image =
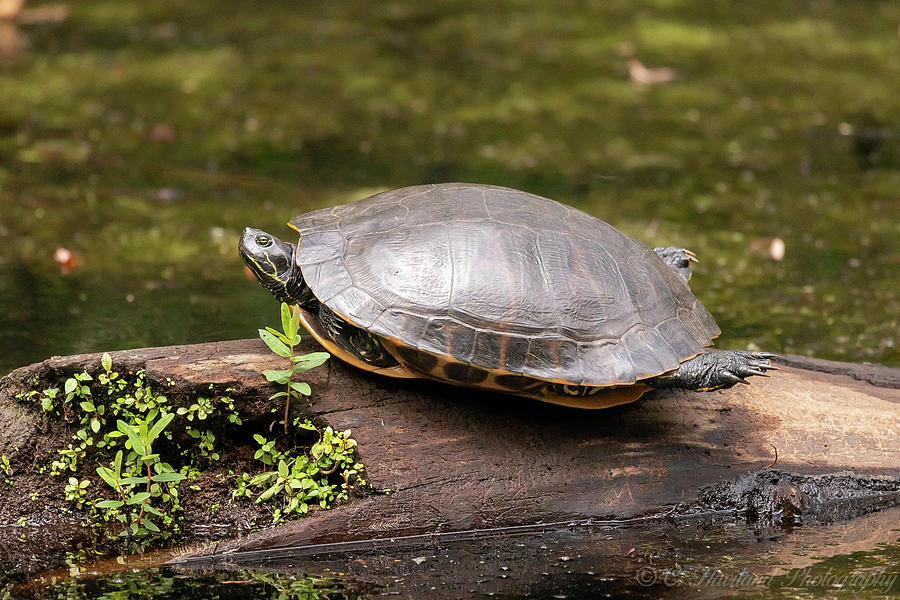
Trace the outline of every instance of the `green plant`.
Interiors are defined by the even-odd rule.
[[[326,352],[316,352],[303,355],[295,355],[295,346],[302,340],[298,332],[300,327],[300,313],[298,307],[290,307],[287,303],[281,302],[281,319],[283,331],[280,332],[270,327],[258,330],[260,337],[272,351],[281,356],[289,359],[290,368],[282,370],[266,370],[262,372],[268,381],[286,385],[286,390],[272,395],[269,400],[285,396],[284,433],[288,433],[290,402],[292,397],[310,396],[311,390],[308,383],[293,381],[293,376],[320,365],[331,356]]]
[[[68,478],[61,486],[64,497],[93,519],[121,523],[122,527],[98,528],[100,538],[118,535],[128,537],[130,550],[143,550],[153,540],[166,539],[179,532],[180,510],[179,485],[200,476],[199,459],[219,460],[216,444],[219,431],[211,424],[213,415],[239,428],[244,424],[231,398],[217,394],[211,384],[209,394],[191,399],[184,407],[170,407],[167,397],[152,390],[143,371],[120,373],[115,370],[109,353],[101,356],[99,373],[78,372],[42,392],[30,391],[17,396],[40,406],[42,411],[57,416],[71,437],[49,466],[40,466],[37,471]],[[352,489],[367,485],[349,431],[318,430],[311,422],[298,417],[291,422],[294,428],[316,434],[301,447],[286,449],[257,433],[254,437],[259,445],[255,457],[266,469],[258,474],[241,473],[231,494],[274,506],[272,519],[277,522],[306,513],[313,504],[326,508],[348,497]],[[322,363],[330,356],[324,352],[297,356],[299,313],[282,305],[282,333],[269,328],[260,332],[269,347],[289,360],[291,369],[266,371],[268,380],[285,384],[287,388],[272,397],[286,396],[285,419],[290,418],[290,399],[310,394],[309,384],[293,380],[294,376]],[[0,457],[0,473],[11,474],[12,468],[7,457]],[[286,436],[277,440],[284,447],[290,442]]]
[[[75,418],[77,409],[81,409],[78,418],[80,427],[73,436],[75,443],[59,451],[59,458],[51,464],[51,475],[58,475],[67,470],[73,472],[77,471],[79,460],[86,456],[87,448],[95,444],[95,436],[106,422],[105,416],[106,406],[102,404],[95,405],[89,383],[94,379],[86,371],[66,379],[64,386],[64,394],[60,407],[64,420],[68,423]],[[55,402],[58,397],[58,388],[48,388],[40,398],[41,407],[46,412],[53,412],[56,406]],[[101,381],[110,374],[107,365],[112,363],[107,352],[100,361],[107,371],[100,376]],[[103,447],[108,443],[105,438],[98,443],[98,447]]]
[[[67,484],[64,489],[66,499],[75,502],[80,508],[86,498],[86,490],[92,481],[85,479],[80,481],[75,477],[70,477]]]
[[[317,433],[319,438],[309,449],[307,453],[284,452],[277,449],[275,440],[269,440],[257,433],[253,436],[259,446],[253,458],[272,468],[254,476],[244,473],[238,478],[237,487],[232,493],[233,497],[256,497],[255,503],[270,502],[278,503],[273,512],[273,521],[277,523],[307,513],[311,504],[317,504],[322,508],[329,508],[339,501],[348,499],[351,489],[368,485],[363,476],[363,465],[356,460],[356,442],[351,437],[351,431],[336,432],[330,427],[320,430],[308,420],[297,420],[293,423],[299,428]],[[337,477],[336,481],[329,480],[332,475]]]
[[[227,409],[226,418],[230,424],[239,426],[243,423],[231,399],[227,397],[210,398],[198,397],[196,401],[188,407],[179,407],[176,412],[180,416],[184,416],[189,422],[206,420],[209,416],[219,412],[222,406]],[[218,453],[214,451],[215,434],[210,429],[200,430],[189,425],[185,427],[185,432],[191,437],[197,440],[201,456],[217,461],[220,457]]]
[[[198,431],[186,425],[187,440],[197,440],[182,447],[186,436],[173,437],[171,424],[179,414],[189,420],[203,419],[224,408],[228,422],[240,424],[241,420],[231,400],[226,397],[199,398],[191,405],[176,413],[168,409],[166,397],[155,393],[146,381],[143,371],[121,375],[113,370],[111,357],[105,353],[100,361],[102,372],[93,379],[88,373],[80,373],[66,379],[62,396],[55,386],[41,392],[21,393],[18,398],[38,403],[44,411],[57,415],[66,423],[77,422],[77,428],[66,448],[58,450],[58,456],[49,467],[51,475],[82,472],[87,463],[95,463],[90,473],[95,473],[108,487],[89,487],[92,481],[86,477],[70,477],[64,488],[65,498],[81,508],[87,507],[93,517],[122,522],[125,528],[114,532],[134,538],[141,550],[146,541],[167,537],[177,532],[180,510],[178,486],[181,481],[200,474],[194,463],[198,455],[215,459],[219,456],[214,451],[215,436],[210,430]],[[153,449],[164,438],[167,444],[166,450],[186,459],[186,464],[176,469],[162,459]],[[103,490],[110,488],[116,493],[116,499],[104,498]]]
[[[0,457],[0,471],[8,478],[4,481],[9,485],[13,485],[13,481],[7,477],[12,477],[13,471],[9,459],[5,454]]]
[[[152,448],[153,443],[175,417],[175,413],[161,413],[154,409],[143,419],[137,419],[135,426],[119,419],[117,423],[118,430],[127,436],[126,448],[131,448],[125,464],[133,468],[123,471],[123,450],[118,450],[111,467],[100,466],[96,470],[98,475],[119,494],[120,499],[98,501],[95,507],[109,510],[110,514],[129,527],[122,533],[138,537],[162,533],[154,519],[157,518],[167,525],[172,522],[172,517],[153,505],[150,501],[158,499],[165,504],[177,499],[178,493],[176,483],[185,479],[185,475],[175,470],[168,463],[162,462]]]

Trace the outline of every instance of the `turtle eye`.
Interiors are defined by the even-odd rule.
[[[270,237],[264,235],[260,235],[256,237],[256,242],[259,246],[263,247],[267,247],[271,245],[272,241]]]

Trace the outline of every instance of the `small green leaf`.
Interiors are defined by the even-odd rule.
[[[286,479],[288,476],[289,471],[286,463],[284,460],[280,460],[278,466],[278,471],[279,477]]]
[[[105,500],[98,502],[94,505],[99,508],[118,508],[123,506],[123,502],[119,500]]]
[[[278,392],[269,397],[268,399],[271,400],[284,396],[288,396],[287,392],[281,391],[283,392]]]
[[[104,352],[101,358],[101,365],[104,370],[108,372],[110,371],[112,366],[112,362],[111,357],[108,352]]]
[[[74,392],[77,386],[77,382],[74,378],[70,378],[66,380],[64,388],[66,394],[70,394]]]
[[[317,352],[294,357],[293,373],[301,373],[316,367],[325,362],[330,356],[327,352]]]
[[[186,476],[180,473],[174,472],[170,472],[166,473],[162,473],[151,476],[152,481],[157,482],[171,482],[180,481],[186,478]]]
[[[147,484],[147,476],[141,477],[127,477],[121,478],[120,482],[122,485]]]
[[[173,413],[166,413],[156,422],[152,428],[146,441],[147,445],[151,444],[172,420],[176,415]]]
[[[328,352],[314,352],[306,354],[297,355],[292,358],[292,361],[296,363],[315,362],[315,366],[321,364],[331,356]]]
[[[144,446],[144,442],[138,430],[137,430],[128,423],[122,420],[117,420],[117,428],[128,436],[128,439],[131,444],[132,449],[137,453],[144,456],[148,451]]]
[[[273,370],[264,370],[262,373],[268,381],[283,384],[287,383],[291,375],[291,370]]]
[[[288,357],[291,355],[291,351],[286,344],[267,331],[262,329],[258,330],[260,338],[261,338],[273,352],[283,357]]]
[[[263,483],[276,475],[274,471],[266,472],[257,475],[250,480],[249,485],[254,486],[259,485]]]
[[[302,382],[290,382],[290,388],[301,394],[307,396],[311,395],[311,389],[308,383]]]
[[[299,341],[298,333],[300,325],[300,308],[295,306],[291,310],[290,329],[285,331],[286,335],[293,341],[295,346]]]
[[[287,345],[290,345],[290,340],[282,333],[273,328],[269,327],[265,327],[266,331],[274,335],[281,341]]]
[[[141,492],[136,494],[127,500],[127,505],[133,505],[142,503],[150,498],[150,492]]]
[[[99,467],[95,470],[101,478],[109,485],[114,488],[118,488],[119,486],[116,475],[112,470],[107,467]]]
[[[91,420],[90,424],[91,430],[95,433],[99,432],[100,427],[100,423],[98,419],[95,418]]]
[[[253,434],[253,438],[257,443],[261,444],[265,444],[267,440],[262,436],[259,434]]]
[[[283,485],[282,483],[276,483],[269,488],[265,491],[257,498],[256,502],[262,502],[267,500],[282,489]]]
[[[145,528],[155,533],[159,533],[160,529],[153,523],[147,518],[143,518],[141,521]]]
[[[285,302],[281,302],[280,311],[282,329],[288,339],[292,338],[296,330],[291,333],[291,326],[292,316],[290,306]]]
[[[93,403],[89,401],[84,401],[80,403],[80,407],[86,412],[94,412],[97,410],[96,409]]]
[[[161,511],[155,508],[148,504],[144,507],[147,512],[157,516],[165,516],[165,514]]]

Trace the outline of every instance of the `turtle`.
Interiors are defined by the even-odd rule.
[[[531,193],[483,184],[452,183],[415,186],[380,193],[350,204],[321,209],[292,218],[287,224],[300,235],[296,245],[247,226],[239,242],[239,254],[261,284],[279,300],[299,307],[303,326],[333,355],[364,370],[395,378],[423,378],[473,388],[481,388],[573,407],[603,408],[634,401],[653,388],[680,388],[702,391],[724,389],[775,369],[775,353],[708,349],[720,331],[714,319],[687,286],[696,254],[679,247],[651,248],[582,210]]]

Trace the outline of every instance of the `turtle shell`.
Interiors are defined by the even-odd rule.
[[[513,189],[473,184],[442,184],[411,187],[381,193],[353,204],[319,210],[296,217],[288,223],[300,233],[296,259],[305,281],[319,300],[348,321],[391,342],[390,346],[402,351],[401,362],[414,364],[416,356],[471,365],[493,372],[493,378],[509,375],[584,386],[625,385],[669,371],[702,351],[720,332],[712,317],[691,292],[684,280],[648,247],[593,216],[551,200]]]

